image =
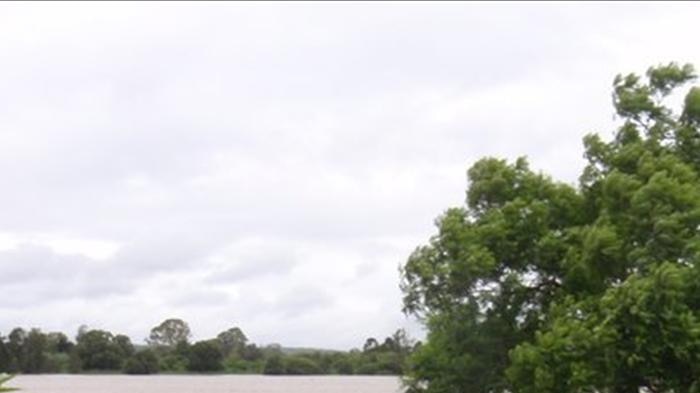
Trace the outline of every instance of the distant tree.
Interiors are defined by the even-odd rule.
[[[0,335],[0,373],[6,373],[10,372],[11,362],[12,361],[11,354],[6,345],[5,338]]]
[[[55,353],[69,353],[74,345],[68,338],[64,333],[58,332],[52,332],[47,334],[47,343],[49,351]]]
[[[316,366],[316,370],[312,374],[324,375],[329,374],[335,372],[333,365],[337,358],[339,353],[321,350],[313,350],[315,351],[299,354],[298,356],[304,357],[312,361]]]
[[[281,344],[277,343],[272,343],[265,346],[264,349],[265,352],[271,354],[281,354],[282,352],[282,348]]]
[[[25,373],[39,373],[45,371],[46,359],[47,361],[46,353],[48,348],[46,335],[36,328],[32,328],[29,332],[26,337],[23,350],[24,354],[24,360],[21,371]]]
[[[222,362],[223,358],[219,343],[215,340],[199,341],[190,347],[188,359],[188,371],[205,372],[221,371],[223,368]]]
[[[407,332],[403,329],[398,329],[392,334],[391,339],[393,346],[392,350],[402,355],[408,355],[413,349],[416,343],[415,341],[408,336]]]
[[[363,360],[358,366],[355,370],[355,374],[360,375],[376,375],[381,374],[380,367],[376,361],[371,361]]]
[[[217,339],[221,348],[224,357],[228,356],[232,353],[242,355],[246,346],[248,339],[239,327],[234,327],[218,334]]]
[[[370,337],[365,342],[363,346],[363,351],[366,352],[370,352],[377,349],[379,345],[378,341],[374,338]]]
[[[159,370],[166,372],[183,372],[187,371],[188,367],[188,360],[186,357],[173,353],[168,353],[162,354],[158,357],[158,366]]]
[[[186,341],[180,341],[172,348],[159,346],[153,347],[154,351],[159,355],[159,366],[162,371],[175,372],[180,372],[187,371],[188,367],[191,345]]]
[[[188,342],[191,335],[190,329],[187,323],[180,319],[167,319],[157,326],[151,329],[150,335],[147,341],[149,345],[156,346],[163,346],[172,348],[181,342]]]
[[[159,372],[159,366],[158,359],[154,351],[149,349],[138,352],[129,357],[125,363],[123,371],[127,374],[153,374]]]
[[[384,341],[379,347],[380,351],[386,352],[395,351],[397,346],[392,337],[386,337]]]
[[[282,361],[282,356],[278,354],[274,354],[267,359],[264,366],[263,370],[263,374],[270,375],[283,375],[285,372],[285,368],[283,360]]]
[[[321,374],[321,367],[316,362],[309,358],[304,356],[288,356],[284,361],[284,373],[290,375],[316,375]]]
[[[78,373],[82,371],[82,364],[80,356],[75,345],[72,350],[69,352],[69,356],[67,368],[68,368],[68,372],[73,373]]]
[[[135,351],[134,345],[132,344],[131,340],[128,336],[119,334],[119,335],[114,336],[113,341],[115,345],[119,348],[124,358],[127,358],[133,355]]]
[[[179,341],[175,346],[175,347],[172,352],[177,355],[180,356],[184,357],[188,357],[192,346],[189,342],[185,341]]]
[[[346,356],[338,358],[332,363],[332,369],[335,374],[346,375],[350,375],[354,374],[354,367],[352,361]]]
[[[71,372],[71,359],[69,353],[53,352],[46,352],[46,360],[42,372],[49,373],[66,373]]]
[[[407,358],[412,352],[415,344],[413,340],[409,338],[404,329],[398,329],[391,335],[385,338],[381,344],[374,338],[368,338],[364,343],[362,352],[355,359],[356,366],[353,371],[358,374],[371,375],[379,374],[382,375],[399,375],[403,374]]]
[[[76,343],[80,338],[81,336],[90,330],[90,329],[87,325],[83,324],[81,325],[80,325],[76,333]]]
[[[122,368],[122,364],[125,359],[125,355],[121,346],[115,341],[114,337],[110,332],[99,330],[90,330],[80,335],[75,349],[80,359],[81,370],[118,370]]]
[[[27,333],[24,329],[17,327],[12,330],[8,336],[7,344],[7,348],[10,354],[10,364],[9,371],[12,373],[20,372],[23,368],[26,360],[26,356],[24,350]]]
[[[247,361],[256,361],[262,359],[264,355],[262,350],[254,344],[246,345],[241,354],[241,358]]]

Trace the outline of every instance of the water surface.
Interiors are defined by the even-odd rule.
[[[399,377],[369,376],[260,376],[218,375],[214,376],[176,375],[137,376],[117,375],[21,375],[8,382],[7,386],[20,388],[22,393],[396,393],[401,391]]]

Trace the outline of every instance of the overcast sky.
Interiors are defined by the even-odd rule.
[[[403,326],[419,337],[421,329],[401,313],[398,266],[434,232],[433,219],[448,207],[463,204],[467,170],[476,159],[489,155],[512,159],[526,154],[535,168],[574,184],[583,165],[581,137],[591,131],[611,136],[614,124],[610,95],[611,80],[618,72],[644,72],[648,66],[671,60],[699,64],[700,8],[697,4],[467,4],[410,3],[262,4],[221,3],[1,4],[0,13],[0,332],[7,334],[14,325],[64,331],[73,336],[80,324],[128,334],[141,344],[151,328],[169,316],[188,320],[197,339],[212,337],[230,326],[240,326],[253,342],[346,349],[361,346],[367,336],[383,337]]]

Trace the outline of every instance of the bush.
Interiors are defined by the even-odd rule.
[[[160,370],[170,372],[183,372],[187,371],[188,365],[188,359],[180,355],[172,354],[168,354],[160,358],[159,366]]]
[[[229,373],[238,374],[257,374],[262,372],[264,365],[261,361],[249,361],[240,357],[236,355],[230,355],[224,362],[224,368],[225,372]]]
[[[13,375],[6,374],[0,373],[0,392],[7,392],[16,390],[17,389],[2,386],[4,383],[13,378]]]
[[[203,341],[195,343],[190,349],[188,358],[189,362],[187,369],[190,371],[205,372],[219,371],[223,369],[222,362],[223,355],[219,346],[216,342],[210,341]]]
[[[364,363],[359,366],[356,371],[356,374],[361,375],[373,375],[380,374],[380,367],[377,363],[373,362],[369,362],[371,363]]]
[[[71,371],[71,359],[69,353],[48,353],[46,356],[46,360],[44,364],[43,372],[50,373],[66,373]]]
[[[333,369],[334,373],[342,375],[350,375],[354,374],[354,368],[352,363],[349,359],[341,358],[336,361],[333,365]]]
[[[281,375],[285,373],[285,369],[284,364],[281,358],[282,357],[278,355],[274,355],[269,357],[266,362],[263,369],[263,374],[270,375]]]
[[[308,358],[301,356],[291,356],[286,359],[284,363],[285,369],[285,373],[291,375],[308,375],[321,374],[321,370],[319,366],[312,360]]]
[[[158,359],[153,351],[149,350],[143,350],[145,351],[137,352],[125,361],[124,372],[127,374],[150,374],[157,373],[159,368]]]

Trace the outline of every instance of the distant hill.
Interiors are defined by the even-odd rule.
[[[313,353],[329,353],[348,352],[346,351],[335,350],[329,349],[319,348],[301,347],[279,347],[279,349],[283,354],[288,355],[299,355]],[[137,352],[150,348],[147,344],[135,344],[134,346]],[[263,349],[270,347],[260,347]]]
[[[281,352],[287,355],[299,355],[313,353],[332,353],[345,352],[343,351],[335,350],[319,348],[294,347],[293,347],[281,347]]]

